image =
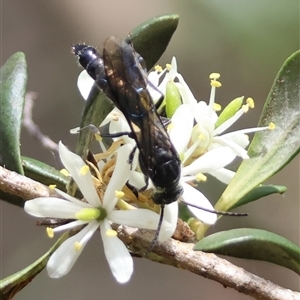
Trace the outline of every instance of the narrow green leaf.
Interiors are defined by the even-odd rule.
[[[29,283],[33,280],[35,276],[39,274],[45,267],[50,257],[59,246],[68,238],[74,234],[74,232],[65,232],[59,239],[51,248],[51,249],[36,261],[27,267],[20,271],[14,274],[7,277],[0,281],[0,298],[4,300],[12,299],[15,295]]]
[[[161,56],[165,51],[171,39],[173,34],[177,28],[179,20],[179,16],[176,14],[167,15],[159,16],[153,18],[143,23],[131,31],[129,36],[124,39],[127,41],[132,41],[135,49],[143,58],[146,62],[147,70],[150,70],[157,62]]]
[[[57,188],[61,190],[66,191],[66,187],[69,182],[69,178],[61,173],[61,172],[50,166],[44,163],[34,159],[27,157],[22,156],[22,163],[24,170],[25,176],[37,181],[46,185],[56,185]]]
[[[21,163],[20,150],[20,136],[25,95],[27,80],[27,69],[25,57],[24,53],[18,52],[11,56],[5,64],[0,71],[1,75],[0,84],[0,116],[1,114],[0,123],[0,149],[1,159],[0,164],[6,167],[7,169],[23,174],[23,171]]]
[[[300,249],[297,245],[285,238],[276,234],[264,230],[248,228],[242,228],[240,229],[236,229],[215,233],[201,240],[194,246],[194,250],[209,252],[241,258],[267,261],[290,269],[300,275]]]
[[[286,60],[276,77],[265,104],[259,124],[259,126],[268,126],[272,121],[277,127],[273,130],[267,130],[256,133],[250,146],[248,153],[251,158],[243,161],[235,176],[226,189],[215,207],[218,210],[226,211],[235,205],[236,202],[257,186],[280,170],[288,163],[299,153],[300,145],[300,111],[299,107],[300,67],[300,51],[297,51]]]
[[[287,189],[285,186],[277,185],[260,185],[255,188],[249,192],[235,203],[231,208],[232,209],[241,206],[259,199],[275,193],[283,194]]]

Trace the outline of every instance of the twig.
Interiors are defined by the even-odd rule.
[[[44,185],[31,179],[12,171],[10,171],[0,166],[0,190],[1,190],[12,195],[20,197],[25,200],[33,199],[39,197],[52,197],[63,198],[58,193]]]
[[[32,112],[34,104],[34,102],[37,98],[37,94],[34,92],[27,92],[25,97],[24,116],[23,121],[23,125],[31,135],[35,137],[45,148],[58,152],[58,144],[53,141],[47,136],[43,134],[39,128],[33,121],[32,116]]]
[[[139,230],[114,224],[113,227],[117,229],[119,238],[125,243],[135,256],[139,255],[154,261],[173,266],[178,268],[187,270],[198,275],[211,279],[220,283],[224,286],[232,288],[240,292],[261,300],[300,300],[300,293],[283,288],[269,281],[252,274],[241,268],[236,266],[224,259],[222,259],[213,254],[204,253],[199,251],[193,251],[193,243],[185,243],[172,239],[160,244],[157,244],[151,252],[145,252],[153,239],[153,232],[146,230]],[[0,190],[21,197],[26,200],[38,197],[62,197],[55,192],[42,184],[23,176],[0,167]]]
[[[139,253],[142,256],[154,261],[174,266],[178,268],[187,270],[195,274],[211,279],[220,283],[226,287],[230,287],[244,294],[252,296],[256,299],[265,300],[300,300],[300,293],[283,288],[273,283],[236,266],[228,261],[220,258],[213,254],[197,251],[193,251],[194,244],[188,243],[184,243],[171,239],[163,243],[159,244],[149,253],[145,253],[145,249],[147,249],[153,239],[153,233],[146,230],[139,230],[123,226],[119,226],[118,231],[118,236],[129,248],[135,254]]]

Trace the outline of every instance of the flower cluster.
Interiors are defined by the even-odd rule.
[[[57,278],[66,275],[74,264],[93,233],[99,229],[103,243],[105,254],[112,273],[118,282],[124,283],[129,280],[133,271],[133,263],[130,254],[111,226],[112,223],[147,229],[157,229],[159,214],[149,209],[138,208],[143,206],[138,198],[133,207],[126,185],[127,181],[138,190],[145,185],[144,174],[141,173],[138,163],[138,149],[132,163],[128,164],[128,158],[135,144],[134,140],[125,135],[120,138],[116,138],[111,148],[107,150],[104,145],[100,143],[103,152],[107,154],[104,161],[103,156],[98,156],[98,169],[86,164],[79,156],[71,152],[60,142],[59,147],[59,155],[64,165],[77,184],[84,197],[80,200],[58,190],[57,191],[64,198],[38,198],[26,202],[25,211],[37,217],[59,218],[70,219],[69,223],[48,230],[48,235],[52,236],[57,232],[74,228],[79,229],[78,233],[67,239],[51,257],[47,265],[49,277]],[[206,179],[205,174],[209,174],[228,184],[235,173],[224,168],[238,156],[244,159],[248,158],[246,148],[249,142],[246,133],[263,130],[267,128],[254,128],[227,133],[223,133],[250,108],[254,105],[252,99],[248,99],[247,104],[242,105],[243,97],[233,100],[218,117],[216,111],[219,107],[215,102],[216,87],[222,86],[218,80],[219,74],[211,74],[211,96],[208,104],[202,101],[197,102],[182,76],[177,71],[176,59],[174,57],[171,64],[164,70],[158,68],[149,74],[149,90],[154,100],[164,95],[167,114],[171,121],[168,127],[169,136],[181,159],[181,178],[180,182],[184,191],[182,198],[185,203],[193,205],[188,207],[196,218],[209,225],[214,224],[217,219],[217,215],[193,207],[196,206],[213,211],[212,203],[195,187],[195,183]],[[176,229],[178,213],[178,206],[176,202],[165,206],[164,218],[159,236],[159,241],[164,241],[170,238]],[[115,108],[107,117],[101,125],[109,124],[109,133],[129,132],[130,128],[122,112]],[[83,98],[87,98],[94,82],[84,70],[78,78],[78,86]],[[173,110],[172,103],[177,102],[172,98],[172,94],[179,95],[180,101]],[[148,198],[147,191],[139,196]],[[110,169],[110,177],[106,174]],[[148,189],[153,187],[150,182]],[[118,142],[122,138],[122,143]]]
[[[122,201],[124,194],[121,190],[128,179],[130,166],[124,157],[128,157],[132,149],[129,145],[125,145],[119,148],[116,154],[116,160],[113,173],[107,184],[103,179],[99,171],[97,177],[92,176],[89,166],[77,155],[71,152],[61,143],[59,145],[59,155],[64,165],[77,184],[84,197],[82,201],[71,196],[59,190],[55,190],[65,198],[37,198],[26,202],[24,208],[26,212],[34,216],[39,217],[70,219],[69,223],[57,227],[53,229],[47,228],[48,234],[51,238],[54,233],[75,228],[80,228],[79,232],[65,241],[55,252],[50,258],[47,266],[47,270],[50,277],[57,278],[64,276],[68,273],[78,258],[88,241],[96,230],[100,228],[100,232],[103,243],[105,254],[111,270],[118,282],[123,283],[128,281],[133,271],[133,261],[126,247],[117,236],[115,231],[111,227],[111,223],[115,223],[139,228],[156,229],[159,218],[158,214],[150,210],[131,207],[125,207],[131,209],[121,210],[116,208],[118,201]],[[161,242],[171,237],[175,229],[177,219],[172,217],[177,214],[177,205],[176,203],[167,207],[165,216],[159,238]],[[105,171],[105,166],[101,169]],[[118,204],[121,208],[122,203]]]

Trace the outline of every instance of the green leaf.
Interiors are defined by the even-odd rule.
[[[235,203],[231,208],[232,209],[241,206],[259,199],[275,193],[283,194],[287,189],[285,186],[277,185],[260,185],[255,188],[249,192]]]
[[[277,127],[273,130],[267,130],[256,133],[250,146],[248,151],[250,159],[243,161],[235,176],[226,189],[215,207],[218,210],[226,211],[234,206],[236,202],[243,197],[258,185],[266,180],[280,170],[294,158],[299,153],[300,141],[300,112],[299,105],[300,69],[300,51],[297,51],[286,60],[276,77],[265,104],[259,124],[259,126],[267,126],[273,121]]]
[[[196,243],[193,249],[206,252],[212,252],[218,254],[231,256],[240,258],[251,259],[266,261],[288,268],[300,275],[300,249],[297,245],[285,238],[273,233],[264,230],[248,228],[244,228],[240,229],[235,229],[216,233],[209,236]]]
[[[0,281],[0,298],[4,300],[12,299],[15,295],[17,293],[33,280],[35,276],[39,274],[43,270],[47,263],[50,257],[54,252],[66,239],[75,234],[75,232],[65,232],[59,239],[51,248],[51,249],[40,258],[32,264],[20,271],[12,275],[7,277]]]
[[[5,65],[1,67],[0,92],[0,112],[1,116],[0,121],[0,134],[1,138],[0,141],[1,165],[10,170],[23,174],[23,171],[21,163],[20,150],[20,136],[25,95],[27,80],[27,69],[25,56],[22,52],[17,52],[9,58]]]
[[[54,185],[61,190],[66,191],[66,187],[69,182],[69,178],[61,173],[61,172],[50,166],[44,163],[34,159],[27,157],[22,156],[22,163],[24,170],[25,176],[37,181],[46,185]]]
[[[132,41],[135,49],[143,58],[146,62],[147,70],[150,70],[157,62],[161,56],[165,51],[171,39],[173,34],[177,28],[179,20],[179,16],[176,14],[171,14],[169,15],[157,16],[143,23],[131,31],[130,35],[124,39],[128,42]]]

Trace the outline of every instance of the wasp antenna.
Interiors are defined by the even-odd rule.
[[[151,243],[149,249],[148,247],[148,252],[151,252],[155,246],[158,240],[158,238],[161,228],[163,220],[164,214],[164,210],[165,206],[163,203],[161,206],[160,216],[158,226],[156,230],[155,236],[154,237]]]
[[[198,206],[194,204],[189,203],[185,201],[180,201],[185,204],[202,210],[205,211],[212,213],[214,213],[219,215],[232,216],[248,216],[248,213],[244,213],[230,212],[221,211],[208,209],[203,207]]]

